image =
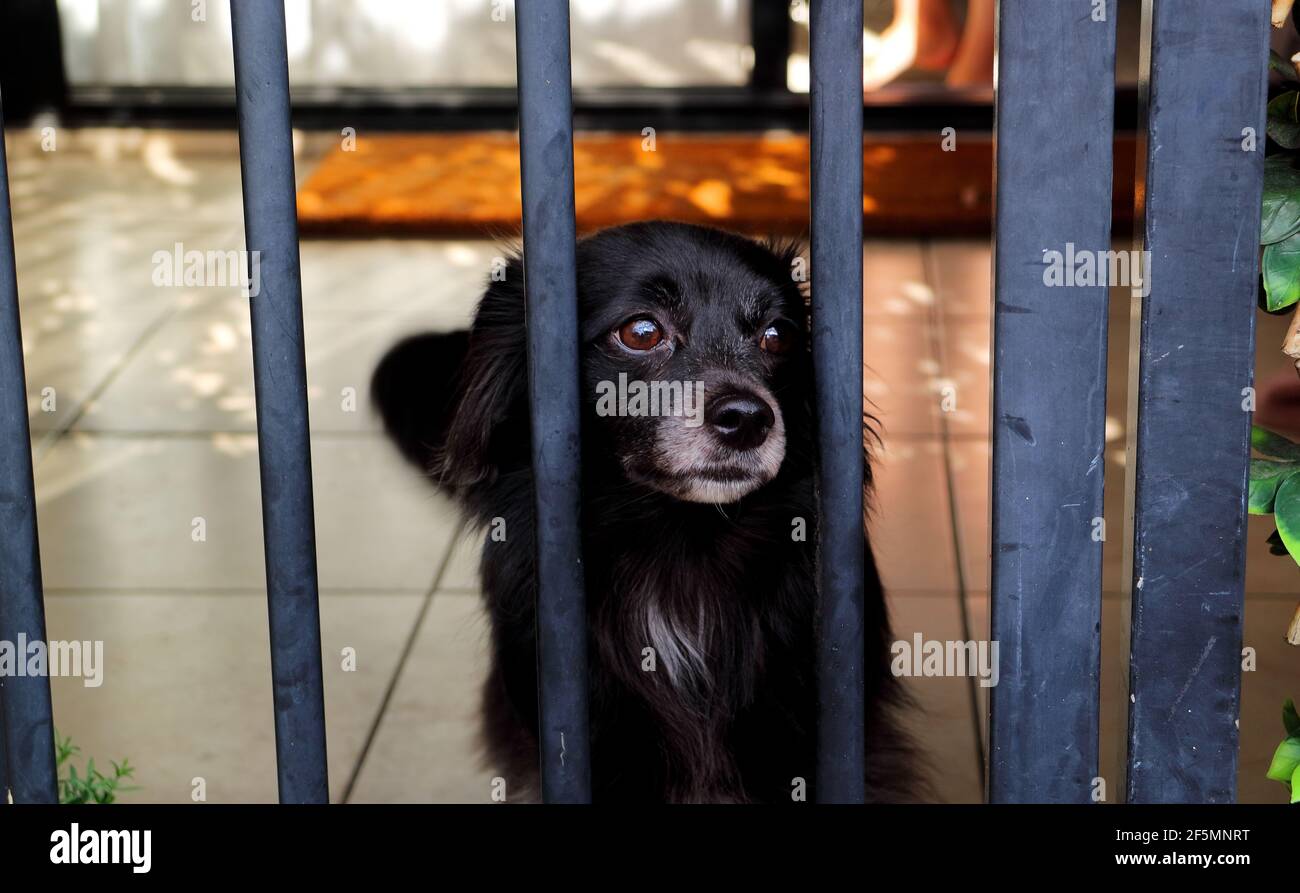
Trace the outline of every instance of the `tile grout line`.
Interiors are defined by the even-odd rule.
[[[974,641],[967,598],[968,592],[963,559],[965,551],[961,537],[949,427],[946,415],[941,409],[938,419],[940,430],[941,455],[948,501],[948,512],[955,558],[960,618],[963,638],[967,641]],[[944,333],[939,282],[931,241],[927,239],[921,242],[925,278],[934,296],[929,313],[931,351],[942,375],[946,376],[949,371],[943,341]],[[987,797],[985,774],[986,755],[975,676],[966,679],[976,746],[977,772],[982,800]]]
[[[185,308],[179,303],[173,302],[145,327],[116,362],[78,405],[67,421],[54,427],[40,432],[40,439],[33,448],[33,471],[38,466],[57,444],[86,414],[90,406],[103,395],[140,353],[146,344],[169,322],[181,314]],[[233,237],[238,234],[238,226],[226,223],[212,227],[223,234],[231,233]]]
[[[136,429],[128,430],[102,429],[82,427],[73,433],[113,440],[161,440],[184,441],[203,440],[216,436],[239,437],[257,437],[257,428],[241,429],[165,430]],[[314,440],[327,441],[362,440],[366,439],[387,440],[387,435],[380,429],[321,430],[312,428],[309,436]],[[33,431],[43,437],[70,433],[67,425],[53,428]]]
[[[459,524],[451,537],[446,551],[438,564],[431,584],[427,590],[393,672],[344,788],[339,803],[344,804],[349,803],[401,677],[411,655],[435,594],[446,573],[460,537],[465,531],[465,524]]]
[[[138,596],[173,596],[190,597],[255,595],[265,598],[266,590],[264,586],[223,586],[192,588],[180,586],[112,587],[90,586],[68,586],[44,588],[44,595],[58,597],[99,596],[107,597]],[[387,587],[360,587],[330,586],[317,588],[320,595],[332,597],[345,596],[424,596],[427,592],[427,587],[412,588],[399,586]],[[465,593],[471,590],[449,590],[458,593]]]
[[[180,306],[173,306],[166,309],[153,321],[145,329],[128,348],[120,359],[80,403],[66,422],[45,432],[34,450],[33,467],[39,466],[53,448],[85,415],[91,405],[102,396],[141,352],[148,341],[180,312]]]

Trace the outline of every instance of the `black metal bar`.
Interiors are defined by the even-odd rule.
[[[8,758],[7,751],[3,701],[4,703],[3,688],[0,685],[0,805],[7,805],[10,789],[8,778]]]
[[[44,642],[46,637],[26,389],[6,153],[3,143],[3,110],[0,106],[0,640],[18,649],[21,643]],[[9,784],[15,803],[55,803],[57,794],[51,699],[48,677],[44,675],[0,676],[0,706],[4,711]],[[16,659],[25,660],[25,653],[19,653]]]
[[[750,0],[750,40],[754,55],[754,61],[749,87],[755,92],[770,91],[778,93],[788,92],[787,71],[791,40],[790,4],[785,0]]]
[[[532,454],[535,490],[540,752],[543,795],[545,802],[589,802],[591,798],[588,711],[587,635],[580,521],[580,414],[577,309],[569,16],[568,0],[529,0],[516,6],[516,27],[523,208],[523,232]]]
[[[1229,802],[1235,800],[1250,420],[1242,395],[1252,385],[1264,147],[1269,8],[1252,0],[1160,0],[1143,10],[1143,76],[1148,92],[1145,165],[1145,248],[1150,257],[1150,292],[1141,303],[1135,470],[1127,796],[1131,802]]]
[[[1046,3],[1029,0],[1005,0],[1000,4],[996,141],[996,219],[993,402],[991,631],[999,645],[1000,679],[991,691],[989,725],[989,799],[994,802],[1090,802],[1098,769],[1101,578],[1108,288],[1096,277],[1080,281],[1072,275],[1076,262],[1088,257],[1108,276],[1110,243],[1116,2],[1108,0],[1098,21],[1088,0]],[[1052,80],[1053,102],[1042,102],[1044,77]],[[1047,275],[1059,261],[1060,279]]]
[[[819,604],[818,675],[819,710],[816,797],[820,802],[859,803],[865,800],[864,533],[863,529],[862,304],[862,22],[863,8],[860,0],[813,0],[811,7],[811,101],[810,108],[812,292],[814,299],[812,334],[818,412],[820,516],[818,532]]]
[[[576,131],[639,131],[651,120],[659,130],[755,132],[774,129],[804,131],[808,124],[808,95],[787,92],[744,87],[614,88],[579,88],[573,92]],[[346,124],[369,131],[405,132],[513,129],[517,123],[517,94],[513,88],[410,87],[392,88],[325,87],[306,85],[294,87],[294,122],[297,127],[335,131]],[[62,117],[68,125],[227,128],[234,105],[233,88],[172,86],[78,85],[71,87]],[[990,131],[993,107],[984,88],[938,89],[926,84],[894,83],[868,97],[863,130],[874,133],[934,132],[951,125],[960,132]],[[1136,92],[1120,87],[1116,101],[1135,116]]]
[[[288,803],[328,802],[328,791],[317,575],[294,170],[284,8],[279,0],[235,0],[231,5],[246,238],[251,264],[260,265],[260,291],[250,298],[266,568],[267,580],[280,801]]]
[[[6,112],[11,123],[29,120],[36,113],[62,110],[66,105],[68,97],[58,4],[39,0],[11,0],[0,4],[0,83],[7,85]]]

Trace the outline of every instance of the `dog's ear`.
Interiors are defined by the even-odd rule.
[[[434,470],[444,483],[454,487],[471,486],[494,477],[503,469],[529,462],[529,425],[527,400],[526,337],[522,263],[517,256],[509,258],[500,279],[490,282],[477,311],[460,372],[452,417]]]
[[[434,464],[444,445],[452,407],[456,394],[456,382],[468,345],[467,330],[441,333],[428,333],[407,338],[388,351],[374,373],[371,385],[371,397],[389,435],[405,457],[424,472],[435,472]]]
[[[758,243],[776,259],[776,265],[783,284],[788,280],[794,292],[798,294],[798,308],[802,314],[801,325],[806,329],[810,327],[810,302],[809,245],[807,239],[792,237],[770,236]]]

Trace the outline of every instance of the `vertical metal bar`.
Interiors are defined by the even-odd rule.
[[[813,0],[810,11],[811,94],[810,104],[811,187],[812,327],[819,443],[820,521],[818,531],[819,605],[818,672],[819,715],[816,796],[820,802],[859,803],[865,800],[865,689],[863,587],[865,537],[863,529],[862,302],[862,174],[862,3],[858,0]]]
[[[787,69],[791,40],[790,4],[781,0],[750,0],[749,7],[750,28],[754,59],[749,86],[752,92],[787,92]]]
[[[4,703],[3,687],[0,685],[0,805],[7,805],[10,788],[8,780],[8,758],[7,751],[3,701]]]
[[[991,630],[999,646],[1000,678],[989,699],[989,797],[992,802],[1090,802],[1099,768],[1099,686],[1106,361],[1111,209],[1116,0],[1097,6],[1089,0],[1002,0],[998,21],[998,87],[996,111],[996,215],[993,398]],[[1094,276],[1075,276],[1081,264],[1090,262]],[[1051,82],[1051,101],[1045,101],[1043,84]]]
[[[529,0],[516,6],[517,73],[520,115],[524,253],[532,455],[535,489],[540,751],[543,797],[546,802],[589,802],[591,795],[588,720],[587,636],[580,517],[579,367],[575,347],[579,342],[577,311],[569,14],[568,0]]]
[[[1244,394],[1252,386],[1269,38],[1269,5],[1251,0],[1147,0],[1143,24],[1146,95],[1145,211],[1142,230],[1150,257],[1150,290],[1141,305],[1135,472],[1127,796],[1131,802],[1229,802],[1235,799],[1250,421]]]
[[[26,390],[6,153],[3,138],[3,110],[0,106],[0,639],[18,649],[22,643],[44,642],[46,638]],[[15,803],[56,803],[57,793],[50,686],[47,675],[0,676],[0,707],[4,713],[9,784]],[[18,660],[26,660],[25,648],[16,655]]]
[[[252,339],[269,612],[279,789],[281,803],[328,802],[328,792],[317,576],[292,137],[284,8],[281,0],[233,0],[231,7],[246,237],[251,264],[260,266],[260,291],[251,297]]]

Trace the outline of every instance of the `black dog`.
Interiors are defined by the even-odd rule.
[[[605,801],[791,801],[802,791],[813,798],[817,692],[814,675],[816,498],[807,303],[791,272],[796,249],[768,247],[719,230],[654,221],[609,229],[579,242],[577,253],[584,405],[582,520],[588,601],[593,797]],[[493,665],[484,693],[484,729],[490,756],[512,791],[535,791],[538,765],[533,530],[522,265],[516,257],[485,291],[471,332],[413,337],[394,348],[380,365],[371,388],[387,428],[403,452],[460,501],[476,524],[505,531],[505,537],[485,536],[480,571],[492,625]],[[910,747],[894,716],[902,697],[888,666],[889,632],[880,581],[866,539],[867,785],[873,801],[908,800],[917,789]]]

